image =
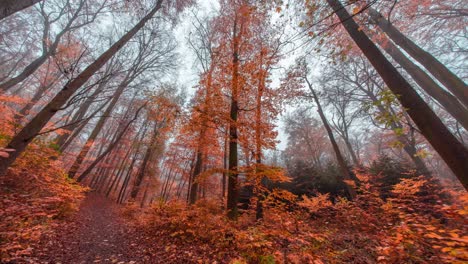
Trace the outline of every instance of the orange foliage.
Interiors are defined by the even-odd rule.
[[[45,232],[51,232],[51,227],[56,226],[56,220],[66,218],[78,209],[78,205],[83,196],[83,192],[87,190],[68,179],[60,163],[57,159],[59,153],[43,142],[38,141],[32,144],[1,181],[0,195],[3,197],[0,201],[0,229],[0,259],[7,261],[13,261],[31,254],[31,244],[36,243]]]

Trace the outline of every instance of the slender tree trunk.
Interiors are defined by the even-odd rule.
[[[126,191],[129,182],[133,172],[133,166],[136,162],[138,158],[138,150],[134,155],[132,159],[131,165],[130,165],[128,170],[125,176],[124,181],[120,189],[117,199],[117,203],[123,203],[123,201]]]
[[[357,157],[356,153],[355,153],[348,136],[344,136],[343,139],[350,155],[353,162],[356,166],[360,166],[360,163],[358,158]]]
[[[138,140],[142,141],[143,140],[147,130],[148,126],[144,124],[144,128],[139,131],[140,135],[137,135],[134,140],[132,144],[132,147],[130,148],[122,161],[120,168],[117,172],[114,180],[106,193],[106,197],[109,197],[113,189],[116,189],[121,180],[122,177],[126,167],[130,168],[131,169],[133,167],[136,160],[134,157],[131,161],[129,165],[130,166],[126,166],[128,157],[130,156],[132,151],[135,150],[135,154],[139,154],[140,144],[138,144]]]
[[[327,1],[339,18],[351,37],[362,51],[388,86],[393,93],[396,94],[398,99],[416,125],[429,142],[444,160],[466,189],[468,189],[468,176],[466,172],[468,171],[468,150],[457,140],[405,79],[401,75],[397,70],[385,57],[376,46],[359,27],[343,6],[338,0],[327,0]]]
[[[369,8],[369,15],[377,24],[393,41],[407,52],[411,56],[419,62],[436,78],[449,90],[468,108],[468,87],[463,80],[462,80],[452,72],[444,65],[429,53],[423,49],[403,34],[378,12],[374,8]]]
[[[9,90],[9,89],[23,81],[37,70],[40,66],[46,62],[49,56],[49,54],[45,54],[38,58],[32,62],[26,67],[24,69],[20,74],[10,79],[5,82],[0,84],[0,91],[4,92]]]
[[[29,112],[37,103],[42,97],[47,89],[49,87],[47,86],[41,85],[36,91],[33,96],[33,97],[30,102],[29,102],[19,111],[19,115],[25,117],[29,114]]]
[[[79,120],[83,119],[88,110],[93,103],[94,101],[97,97],[103,90],[105,86],[105,82],[101,82],[98,86],[90,96],[81,104],[79,108],[73,116],[73,117],[70,122],[72,125],[66,128],[71,132],[67,133],[57,136],[56,141],[57,145],[62,149],[62,148],[65,143],[70,137],[73,132],[80,126]]]
[[[31,6],[41,1],[42,0],[2,0],[2,3],[0,3],[0,20],[2,20],[7,17],[15,13]]]
[[[107,159],[102,162],[105,164],[116,164],[120,163],[119,167],[114,165],[112,169],[108,167],[103,169],[103,175],[105,175],[104,179],[101,182],[97,187],[97,191],[101,193],[102,192],[104,188],[108,187],[117,177],[116,170],[117,172],[124,166],[126,159],[127,159],[130,152],[131,152],[131,148],[128,149],[125,153],[124,157],[119,159],[119,152],[122,148],[123,147],[127,147],[123,144],[119,144],[121,145],[116,146],[116,148],[107,155]],[[115,139],[115,137],[112,141],[112,143]]]
[[[124,183],[123,184],[121,188],[117,199],[117,203],[122,204],[124,203],[126,197],[127,191],[128,186],[131,178],[132,176],[132,171],[133,170],[129,169],[125,177]]]
[[[197,199],[199,184],[197,180],[198,175],[201,173],[203,164],[203,151],[205,148],[206,141],[205,140],[207,129],[208,121],[206,116],[201,116],[202,120],[200,129],[200,133],[198,142],[196,158],[195,165],[191,179],[192,179],[190,194],[189,199],[189,204],[194,204]],[[205,115],[208,115],[211,99],[210,101],[212,91],[211,89],[212,79],[213,65],[211,65],[207,73],[206,89],[206,93],[204,102],[203,107],[203,111]]]
[[[74,178],[85,158],[92,147],[100,132],[104,126],[108,118],[111,114],[120,97],[128,84],[126,78],[119,86],[114,94],[110,103],[106,109],[102,117],[98,121],[83,147],[68,172],[68,178]]]
[[[262,99],[265,87],[265,77],[266,73],[263,72],[263,47],[259,47],[261,48],[259,68],[260,71],[259,76],[258,90],[256,96],[255,122],[255,156],[254,158],[256,163],[255,166],[255,173],[258,174],[259,172],[258,167],[262,162],[262,126],[261,128],[262,120]],[[258,220],[263,218],[263,202],[265,198],[266,194],[262,191],[257,191],[256,219]],[[260,181],[260,188],[265,187],[267,181],[266,177],[262,177]]]
[[[201,172],[203,164],[203,154],[201,150],[201,146],[199,146],[197,150],[195,166],[193,172],[192,181],[189,199],[189,204],[195,204],[196,201],[198,197],[198,191],[199,187],[198,176]],[[200,135],[199,144],[202,144],[202,135]],[[203,127],[202,130],[204,130]]]
[[[237,204],[239,199],[238,172],[238,139],[237,122],[239,109],[238,104],[238,89],[239,67],[239,37],[237,33],[237,17],[234,24],[233,51],[232,61],[233,65],[232,70],[232,90],[230,110],[229,137],[229,172],[227,196],[227,202],[228,218],[232,220],[236,220],[238,216],[238,208]]]
[[[6,174],[7,170],[13,163],[25,150],[29,144],[37,135],[40,131],[55,114],[59,111],[78,89],[88,81],[91,77],[94,74],[134,36],[154,15],[161,7],[163,0],[158,0],[155,7],[137,24],[128,32],[123,36],[98,58],[74,79],[68,82],[60,92],[16,135],[12,139],[7,145],[7,148],[15,149],[15,151],[10,153],[9,157],[0,160],[0,177]]]
[[[168,168],[166,167],[167,172],[164,181],[163,185],[160,192],[160,197],[164,199],[166,195],[168,187],[169,181],[172,177],[172,175],[176,174],[176,171],[175,173],[173,165],[169,164]]]
[[[151,138],[151,141],[146,151],[142,164],[136,177],[134,185],[131,193],[131,197],[132,199],[136,199],[140,190],[141,186],[142,183],[145,176],[148,163],[153,156],[155,146],[158,139],[159,131],[158,131],[160,127],[158,126],[158,122],[155,122],[155,124],[153,134]]]
[[[348,195],[351,200],[356,197],[356,192],[354,188],[350,183],[350,181],[353,181],[350,174],[349,169],[343,156],[334,137],[332,130],[325,116],[317,95],[314,90],[312,86],[306,76],[305,78],[308,86],[313,95],[314,100],[317,106],[317,110],[319,114],[323,124],[326,130],[334,151],[336,156],[337,161],[344,179],[345,184]]]
[[[446,91],[435,82],[432,78],[409,59],[392,43],[389,41],[382,45],[384,50],[399,64],[402,66],[404,70],[410,74],[413,79],[423,90],[437,101],[450,114],[468,131],[468,110],[453,95]]]
[[[224,200],[225,202],[226,192],[227,178],[229,174],[228,175],[227,169],[228,171],[228,158],[229,142],[229,138],[228,131],[226,131],[225,136],[224,142],[223,161],[223,168],[224,170],[222,176],[222,196],[223,208],[225,207]]]
[[[76,120],[77,124],[80,124],[77,128],[73,130],[71,134],[62,145],[59,145],[59,150],[63,152],[67,149],[77,136],[81,134],[81,132],[86,126],[92,118],[100,112],[107,104],[108,103],[104,103],[97,109],[88,117],[83,120]]]
[[[149,186],[149,183],[146,184],[144,189],[145,189],[140,205],[140,208],[143,208],[145,204],[145,200],[147,199],[148,190]]]
[[[97,158],[93,162],[77,179],[78,183],[84,180],[87,176],[100,161],[116,147],[130,126],[138,117],[138,115],[141,110],[144,106],[143,104],[143,106],[139,108],[135,114],[134,118],[127,123],[127,124],[112,143],[108,146],[106,150]]]

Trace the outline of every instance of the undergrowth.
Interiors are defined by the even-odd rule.
[[[59,153],[44,142],[34,142],[28,149],[15,163],[10,169],[6,176],[0,179],[0,194],[2,198],[0,202],[0,262],[12,262],[32,253],[32,245],[39,240],[42,235],[51,231],[58,222],[65,219],[78,209],[79,203],[82,199],[86,190],[67,177],[60,162],[57,158]]]

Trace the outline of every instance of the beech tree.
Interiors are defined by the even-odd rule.
[[[103,1],[98,5],[87,2],[91,2],[87,0],[70,1],[69,1],[63,6],[59,8],[58,16],[54,7],[48,7],[47,5],[49,1],[41,2],[39,5],[41,17],[44,21],[44,25],[41,42],[41,54],[15,76],[8,79],[0,83],[0,90],[5,91],[25,80],[47,61],[48,58],[55,55],[63,37],[71,32],[94,22],[101,13],[107,6],[107,1]],[[54,37],[52,41],[53,27],[60,23],[64,23],[65,25]],[[64,17],[67,18],[66,22],[62,22]],[[50,8],[53,10],[48,10]]]
[[[97,71],[119,50],[146,24],[162,6],[162,0],[159,0],[151,11],[138,23],[120,39],[115,43],[95,61],[91,64],[75,78],[67,83],[61,91],[12,139],[8,145],[8,148],[15,149],[15,152],[10,155],[8,159],[2,159],[0,162],[0,175],[4,175],[8,168],[25,149],[28,145],[45,125],[79,88]]]
[[[379,13],[374,8],[369,8],[369,14],[371,17],[384,32],[398,45],[420,63],[450,91],[468,108],[468,86],[463,81],[429,53],[417,45],[404,35]]]
[[[464,186],[468,189],[468,178],[465,173],[468,169],[468,165],[465,161],[468,157],[468,151],[451,133],[434,113],[420,97],[412,87],[383,55],[372,41],[366,36],[364,32],[359,31],[359,27],[346,10],[338,0],[326,0],[334,11],[351,37],[362,51],[392,91],[396,94],[398,99],[406,110],[421,132],[445,161]]]

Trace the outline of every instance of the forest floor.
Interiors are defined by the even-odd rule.
[[[127,224],[122,216],[119,206],[107,199],[96,194],[89,193],[82,203],[79,211],[69,220],[56,228],[53,233],[43,237],[39,243],[34,247],[30,258],[23,260],[27,263],[127,263],[167,263],[166,260],[172,256],[160,255],[165,252],[163,243],[149,244],[149,241],[145,241],[144,234],[132,226]],[[159,247],[163,248],[162,252]]]

